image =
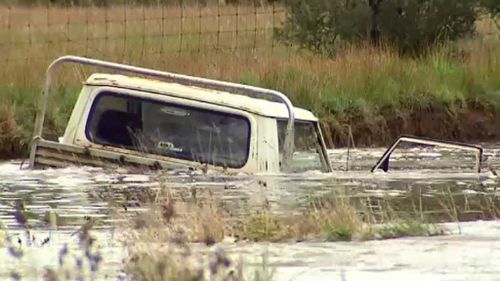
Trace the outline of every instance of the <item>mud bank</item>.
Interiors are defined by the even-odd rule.
[[[327,144],[331,147],[347,147],[351,131],[355,147],[387,146],[402,134],[409,134],[418,136],[429,137],[453,141],[458,141],[478,143],[483,142],[494,142],[500,140],[500,111],[493,105],[487,105],[476,103],[470,103],[465,107],[457,110],[445,105],[437,105],[430,108],[414,109],[405,109],[385,108],[376,114],[369,113],[339,114],[322,118],[322,124]]]

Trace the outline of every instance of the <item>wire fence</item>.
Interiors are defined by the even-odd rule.
[[[286,48],[274,39],[273,30],[282,25],[286,15],[286,10],[282,5],[274,3],[264,4],[257,2],[235,5],[228,5],[217,3],[206,5],[203,0],[198,0],[202,2],[185,5],[181,2],[176,5],[133,5],[124,4],[106,7],[63,7],[39,6],[33,7],[11,6],[0,7],[0,62],[8,63],[18,61],[49,60],[62,55],[71,54],[92,57],[106,57],[122,61],[131,58],[172,55],[186,53],[202,55],[223,52],[254,53],[258,51],[271,52],[278,48]]]

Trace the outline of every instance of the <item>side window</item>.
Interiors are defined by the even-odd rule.
[[[317,130],[314,122],[298,121],[294,125],[294,149],[292,165],[292,172],[301,172],[309,170],[322,170],[323,168],[320,155],[320,147]],[[288,120],[277,120],[278,130],[278,136],[280,159],[282,159],[283,153],[283,147],[287,124]]]
[[[152,154],[157,154],[187,160],[234,168],[239,168],[245,165],[248,159],[250,135],[250,122],[244,117],[238,115],[167,103],[110,93],[102,93],[95,99],[87,125],[86,134],[90,141],[99,144],[125,148]]]

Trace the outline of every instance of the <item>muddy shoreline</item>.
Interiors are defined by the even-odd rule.
[[[354,146],[359,148],[372,147],[384,147],[390,144],[399,136],[403,134],[409,134],[418,136],[436,138],[446,140],[476,143],[489,142],[496,142],[500,140],[500,111],[493,105],[474,103],[470,103],[465,107],[456,110],[446,105],[437,105],[430,108],[418,109],[407,109],[385,108],[376,113],[364,113],[360,112],[332,114],[320,118],[326,143],[329,148],[339,148],[348,146],[349,138],[354,142]],[[25,128],[30,127],[27,119],[18,121],[7,114],[0,114],[0,159],[9,159],[27,157],[29,148],[29,134]],[[64,128],[57,127],[49,118],[46,123],[45,130],[47,138],[55,140],[64,132]]]
[[[418,136],[436,138],[446,140],[476,143],[491,142],[496,142],[500,140],[500,111],[493,105],[471,104],[459,110],[450,110],[449,106],[443,105],[425,109],[411,110],[388,108],[382,110],[377,114],[355,114],[351,115],[343,114],[333,117],[322,118],[322,124],[327,145],[331,147],[347,147],[349,138],[350,130],[356,147],[384,147],[390,144],[399,136],[403,134],[409,134]]]

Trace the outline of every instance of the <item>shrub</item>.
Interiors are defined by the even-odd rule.
[[[297,42],[303,47],[317,53],[333,54],[340,40],[355,41],[365,39],[369,11],[366,5],[360,0],[349,1],[331,0],[291,0],[287,2],[288,15],[284,28],[276,30],[277,39],[288,42]]]
[[[412,0],[403,1],[391,0],[389,1],[385,0],[382,5],[380,17],[380,25],[382,36],[387,43],[394,46],[403,52],[418,53],[424,51],[433,46],[442,42],[455,40],[473,34],[477,18],[476,3],[474,0],[456,0],[452,1],[444,0],[426,0],[422,1]]]
[[[492,19],[496,26],[499,31],[500,29],[500,1],[496,0],[482,0],[481,5],[483,9],[483,11],[485,11],[487,15],[491,16]]]
[[[341,0],[290,0],[287,4],[288,16],[284,27],[277,32],[278,38],[287,41],[298,42],[301,46],[318,53],[333,54],[340,43],[365,42],[369,41],[374,44],[383,43],[396,48],[404,53],[419,53],[433,46],[445,41],[457,39],[473,33],[477,16],[477,0],[457,0],[453,1],[443,0],[353,0],[349,1]]]

